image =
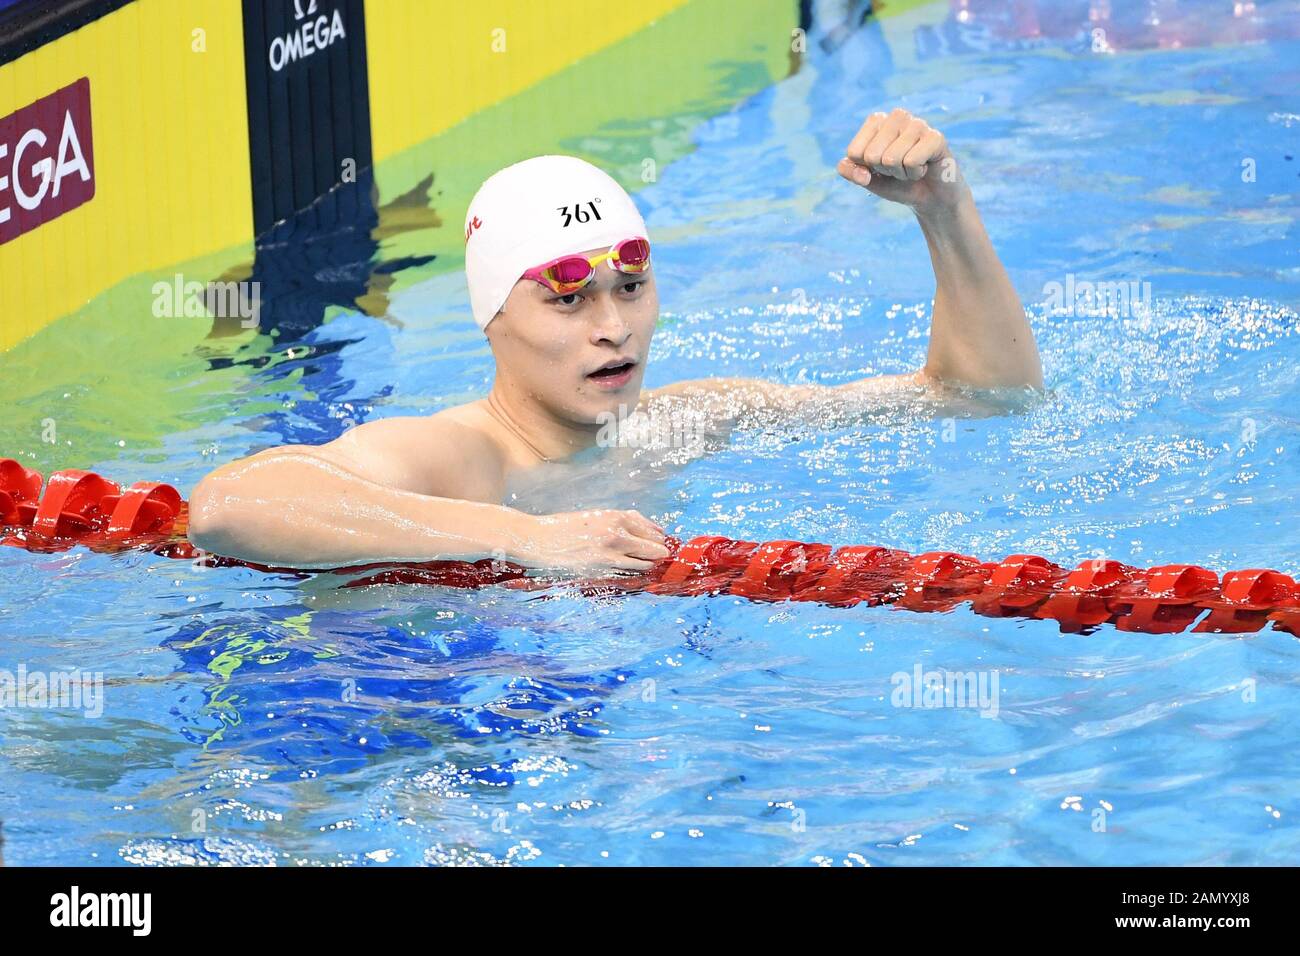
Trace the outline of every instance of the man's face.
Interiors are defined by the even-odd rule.
[[[638,400],[650,343],[658,317],[658,298],[652,269],[637,275],[620,273],[603,262],[596,267],[596,277],[576,293],[561,296],[534,280],[517,281],[503,308],[485,329],[498,366],[498,375],[510,387],[542,405],[550,414],[576,425],[603,425],[603,414],[619,414],[620,405],[630,412]],[[592,258],[608,250],[594,249],[583,253]]]

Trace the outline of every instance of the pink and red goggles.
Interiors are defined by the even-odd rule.
[[[596,276],[596,266],[603,261],[608,262],[610,268],[626,274],[637,274],[646,272],[650,265],[650,248],[648,239],[641,237],[633,237],[615,244],[607,252],[592,258],[581,255],[564,256],[528,270],[520,278],[536,281],[560,295],[572,294],[588,284]]]

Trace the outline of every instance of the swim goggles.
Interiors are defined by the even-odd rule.
[[[633,237],[617,243],[604,253],[592,258],[580,255],[571,255],[558,258],[524,272],[521,278],[535,280],[560,295],[572,294],[586,285],[595,277],[597,265],[603,261],[608,262],[610,268],[626,274],[637,274],[646,272],[650,265],[650,248],[648,239],[641,237]]]

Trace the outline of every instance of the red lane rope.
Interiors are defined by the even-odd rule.
[[[1244,569],[1219,574],[1196,565],[1167,565],[1145,569],[1096,558],[1068,570],[1038,555],[1016,554],[992,563],[954,552],[911,553],[880,547],[831,545],[784,540],[759,543],[705,535],[672,546],[674,553],[644,574],[581,582],[582,590],[593,594],[641,591],[684,596],[725,593],[756,601],[809,601],[835,606],[890,604],[916,611],[945,611],[966,603],[979,615],[1054,620],[1063,631],[1075,632],[1108,623],[1123,631],[1154,633],[1197,632],[1250,633],[1268,626],[1300,636],[1300,583],[1273,569]],[[202,559],[211,566],[245,566],[265,571],[305,573],[203,554],[186,540],[187,506],[175,488],[162,483],[138,482],[126,489],[92,472],[65,469],[48,480],[11,459],[0,459],[0,544],[40,552],[62,551],[81,544],[99,552],[143,548],[173,559]],[[484,559],[479,561],[435,561],[403,566],[375,565],[337,569],[331,573],[362,574],[345,587],[398,583],[474,588],[498,583],[514,587],[547,587],[551,582],[530,576],[520,565]]]

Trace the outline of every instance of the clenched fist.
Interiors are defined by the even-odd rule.
[[[942,133],[932,128],[923,120],[900,108],[888,114],[877,112],[869,116],[847,147],[846,156],[837,163],[837,170],[843,178],[863,187],[884,199],[907,205],[922,213],[954,209],[969,197],[969,191]]]

